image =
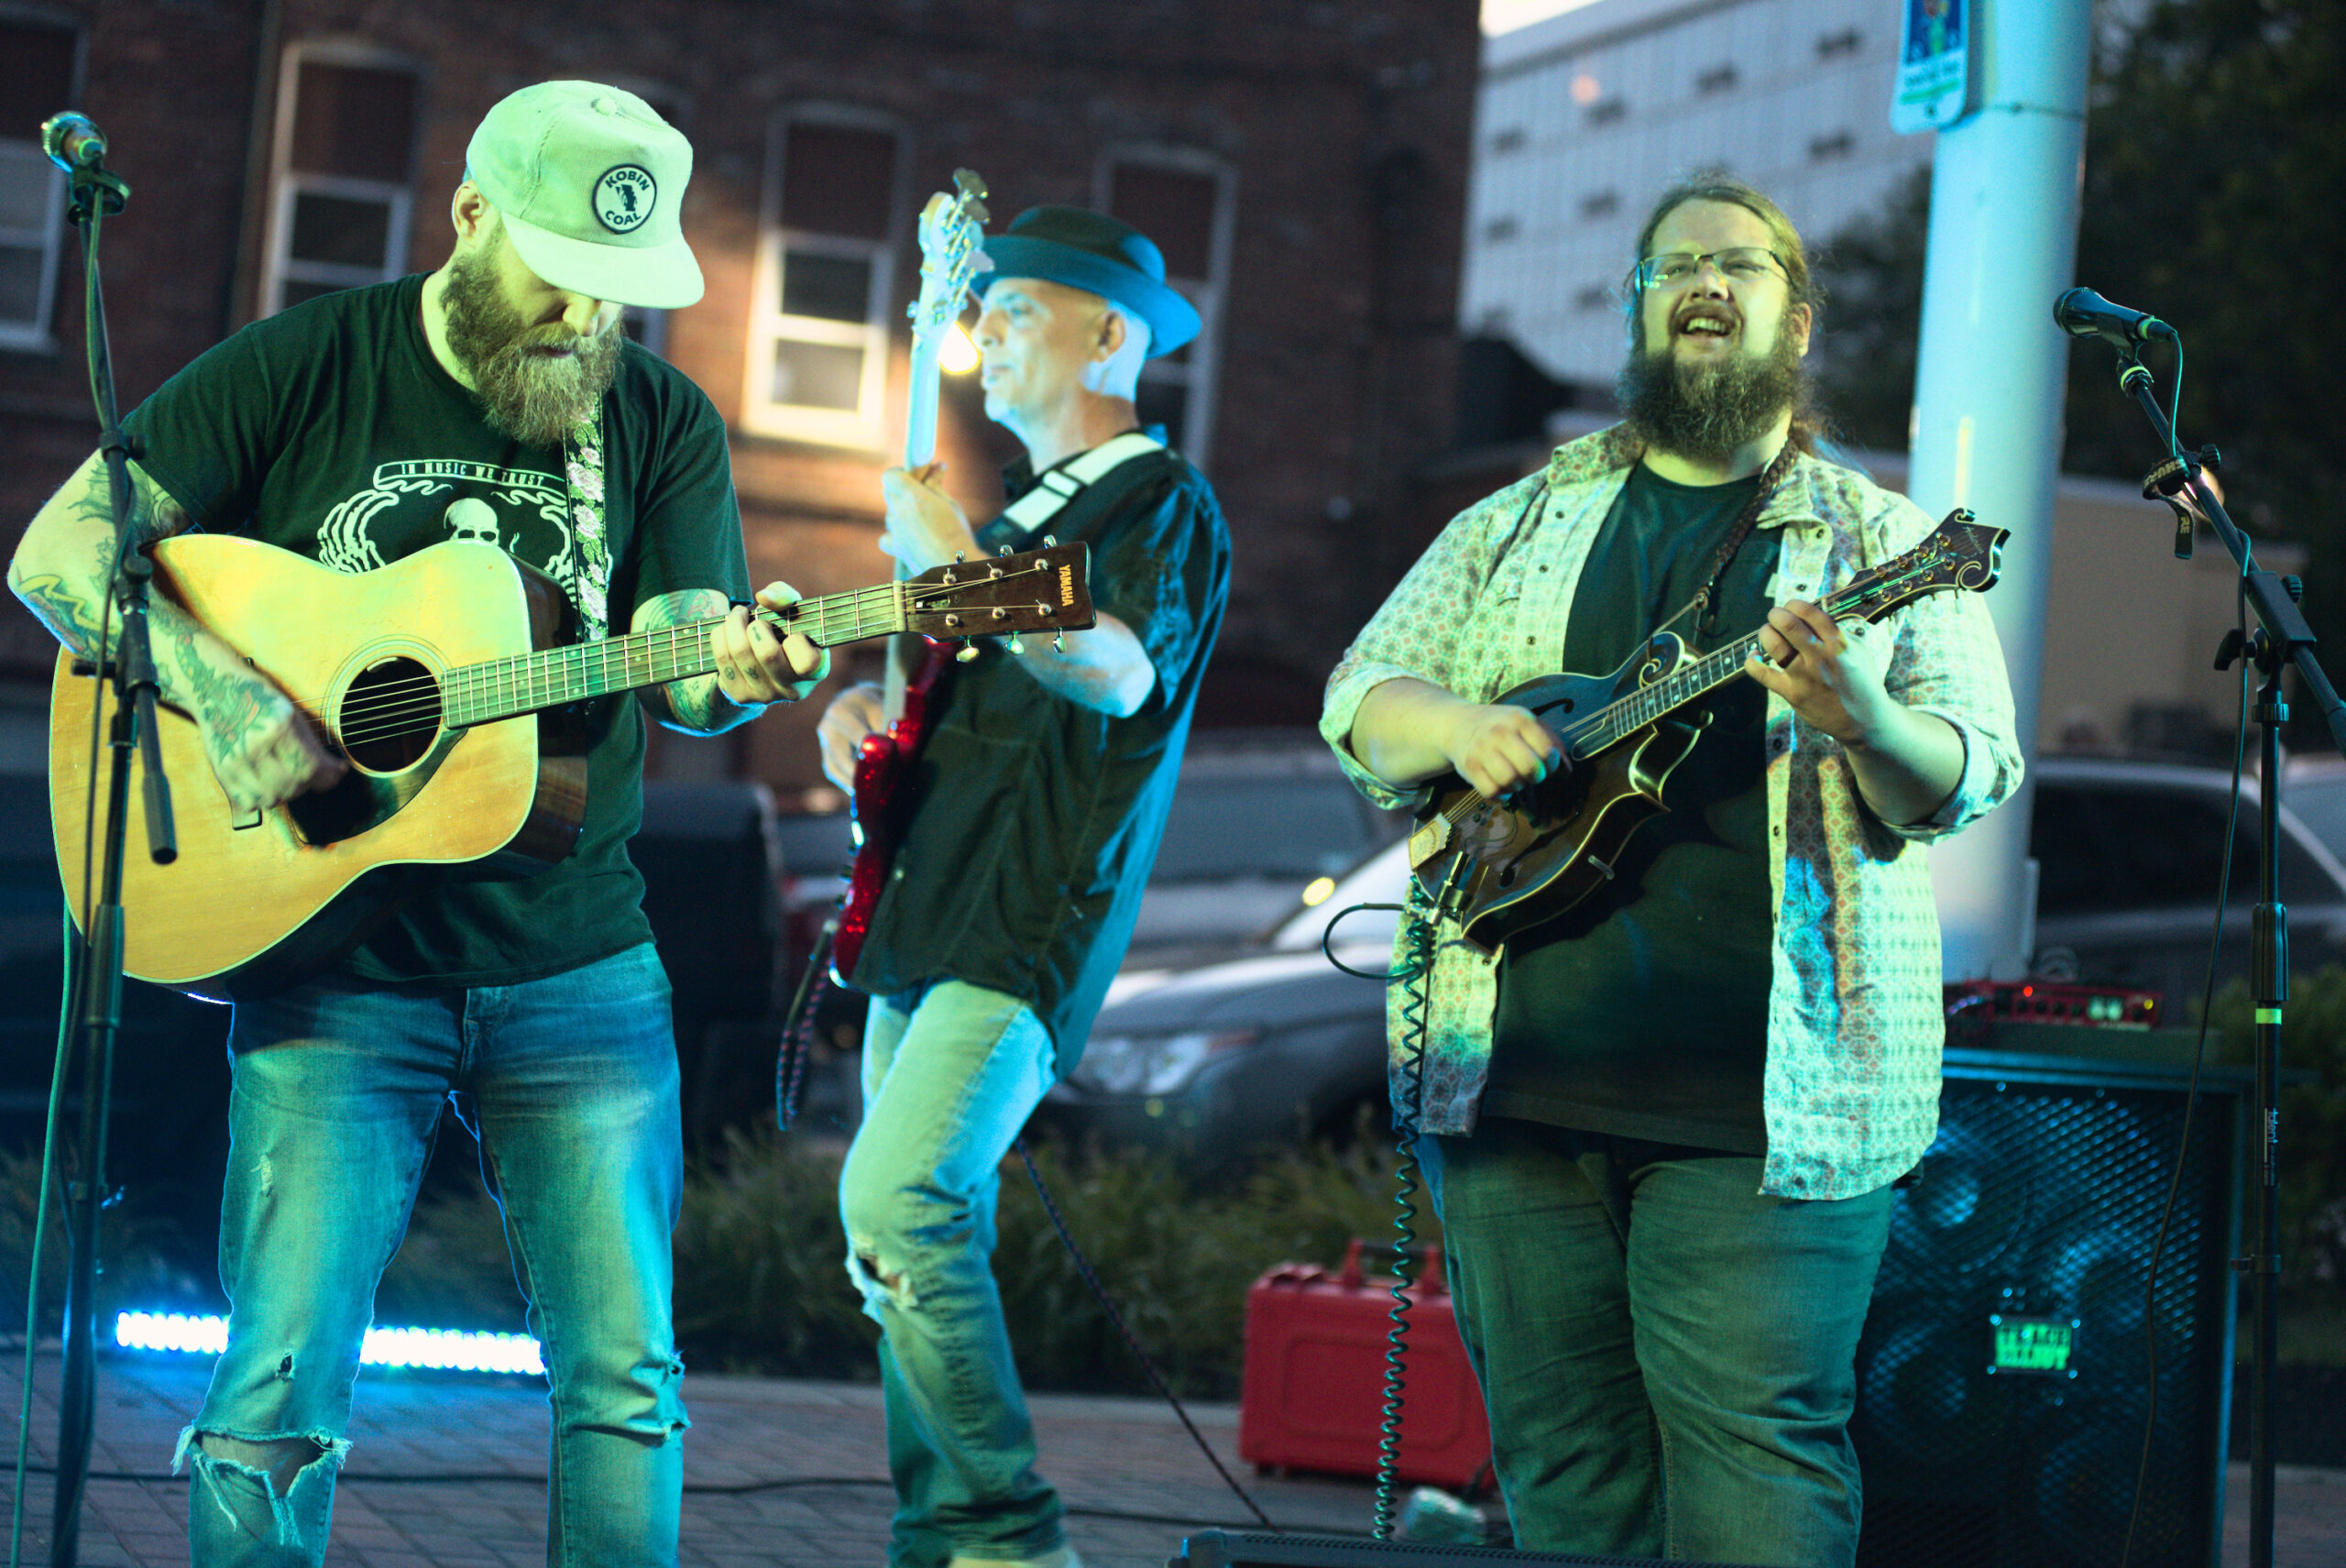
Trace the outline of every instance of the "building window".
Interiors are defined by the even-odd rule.
[[[1513,215],[1505,215],[1489,221],[1484,225],[1483,236],[1487,243],[1502,243],[1514,239],[1518,232],[1518,222]]]
[[[1808,156],[1812,161],[1825,161],[1850,156],[1855,149],[1855,138],[1852,133],[1845,128],[1826,135],[1812,137],[1808,145]]]
[[[75,27],[61,21],[0,16],[0,49],[11,64],[0,76],[0,347],[42,350],[51,347],[50,323],[65,230],[66,184],[64,174],[44,158],[38,137],[40,123],[71,104],[76,86],[80,36]]]
[[[1502,155],[1520,150],[1526,143],[1526,133],[1522,127],[1515,126],[1500,131],[1494,136],[1491,141],[1490,149],[1495,155]]]
[[[422,85],[414,70],[377,51],[312,45],[288,49],[281,76],[272,184],[274,201],[262,287],[261,313],[267,315],[326,293],[397,278],[406,269],[413,195],[413,167]]]
[[[1218,159],[1182,148],[1111,150],[1095,173],[1096,204],[1143,232],[1159,247],[1167,267],[1167,280],[1196,308],[1202,323],[1198,337],[1182,348],[1147,361],[1137,389],[1136,411],[1143,424],[1164,424],[1169,443],[1201,469],[1210,463],[1219,356],[1219,323],[1227,287],[1235,186],[1234,173]]]
[[[1614,289],[1604,285],[1593,285],[1580,290],[1573,298],[1576,309],[1584,313],[1617,308],[1618,301]]]
[[[775,124],[769,153],[767,195],[756,261],[743,425],[753,433],[833,445],[882,449],[898,214],[904,206],[901,134],[893,122],[861,113],[807,108],[788,113]]]
[[[1857,54],[1862,47],[1863,38],[1859,29],[1852,27],[1820,36],[1816,44],[1816,51],[1820,60],[1829,60]]]
[[[1727,91],[1734,87],[1739,79],[1737,68],[1731,63],[1726,63],[1699,74],[1696,79],[1697,93],[1707,94]]]
[[[1621,200],[1618,191],[1607,190],[1595,192],[1582,199],[1579,210],[1583,219],[1596,219],[1615,214],[1620,209]]]
[[[1619,122],[1627,116],[1628,105],[1624,100],[1617,97],[1599,102],[1592,105],[1587,112],[1588,123],[1593,126],[1603,126]]]

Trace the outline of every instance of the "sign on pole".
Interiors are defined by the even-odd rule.
[[[1968,31],[1975,0],[1905,0],[1902,47],[1891,112],[1891,127],[1900,135],[1943,128],[1959,119],[1964,108],[1968,81]]]

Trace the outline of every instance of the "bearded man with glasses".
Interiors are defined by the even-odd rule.
[[[1451,773],[1492,799],[1534,787],[1570,764],[1553,731],[1500,695],[1542,674],[1617,670],[1666,624],[1699,653],[1759,631],[1760,658],[1687,715],[1700,733],[1599,890],[1485,954],[1439,919],[1421,1088],[1405,1065],[1404,1010],[1395,1009],[1395,1103],[1418,1102],[1421,1157],[1443,1223],[1450,1284],[1491,1418],[1496,1474],[1519,1548],[1818,1568],[1854,1561],[1859,1481],[1846,1427],[1854,1404],[1854,1353],[1890,1223],[1891,1183],[1913,1168],[1935,1135],[1941,1043],[1939,939],[1924,846],[1975,820],[2014,790],[2022,769],[2001,648],[1977,595],[1929,596],[1871,627],[1837,624],[1818,601],[1930,532],[1914,504],[1816,455],[1817,419],[1802,369],[1817,312],[1801,237],[1773,202],[1739,181],[1705,175],[1665,192],[1644,225],[1626,291],[1631,346],[1617,386],[1624,422],[1556,450],[1546,468],[1454,519],[1358,638],[1329,681],[1321,730],[1359,787],[1385,806],[1417,806]]]

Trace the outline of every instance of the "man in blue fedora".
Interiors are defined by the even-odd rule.
[[[1025,453],[1005,471],[1009,506],[978,529],[937,483],[941,465],[887,473],[884,550],[911,572],[1056,538],[1089,543],[1096,627],[1053,641],[979,639],[974,661],[951,664],[928,699],[929,733],[913,780],[919,793],[851,981],[872,997],[863,1058],[864,1120],[840,1178],[850,1271],[882,1335],[880,1354],[897,1508],[890,1561],[897,1568],[1071,1566],[1057,1493],[1034,1470],[1036,1448],[991,1268],[998,1167],[1042,1094],[1073,1066],[1129,940],[1170,802],[1196,697],[1228,595],[1228,532],[1204,477],[1135,419],[1135,385],[1145,359],[1179,348],[1200,331],[1198,313],[1167,283],[1157,247],[1125,223],[1079,208],[1046,206],[1025,213],[985,247],[992,263],[975,330],[987,415],[1017,436]],[[883,693],[867,683],[836,697],[819,726],[825,772],[844,788],[851,782],[859,743],[883,725]]]

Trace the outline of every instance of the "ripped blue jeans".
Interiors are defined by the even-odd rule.
[[[1024,1124],[1055,1078],[1051,1035],[1018,998],[959,981],[941,981],[914,992],[872,999],[861,1064],[865,1114],[841,1173],[839,1192],[850,1275],[882,1332],[880,1355],[890,1466],[898,1498],[888,1560],[893,1568],[942,1568],[956,1555],[1018,1562],[1042,1557],[1062,1544],[1060,1498],[1035,1471],[1036,1443],[992,1267],[1000,1167]]]
[[[508,1244],[548,1370],[553,1419],[547,1562],[554,1565],[665,1565],[676,1563],[685,1415],[672,1329],[670,1235],[679,1213],[683,1158],[668,982],[649,944],[564,973],[521,984],[427,993],[369,990],[330,979],[236,1007],[232,1026],[231,1154],[224,1200],[220,1267],[231,1307],[227,1346],[181,1450],[196,1466],[189,1513],[192,1560],[200,1568],[322,1563],[362,1343],[380,1277],[403,1237],[444,1103],[453,1097],[480,1141],[483,1172],[502,1208]],[[213,1435],[257,1443],[307,1439],[320,1451],[281,1494],[263,1472],[204,1453],[202,1439]]]

